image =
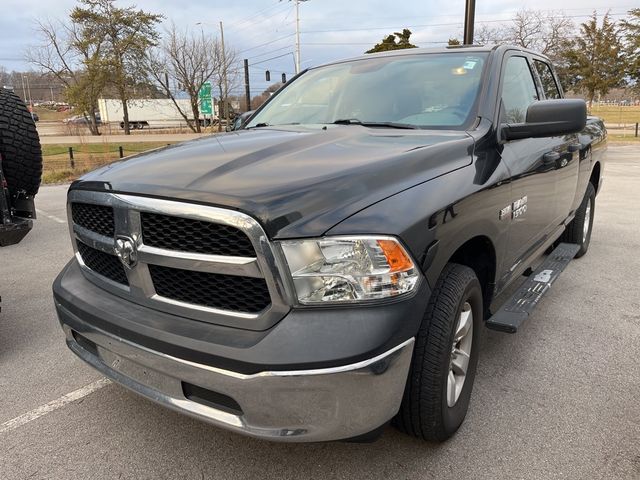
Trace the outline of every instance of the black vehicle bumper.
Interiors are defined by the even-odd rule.
[[[364,434],[380,426],[394,416],[399,407],[410,364],[414,339],[430,293],[425,281],[413,298],[372,307],[294,309],[271,329],[260,332],[223,327],[167,314],[123,300],[95,286],[82,275],[76,263],[72,260],[54,282],[55,304],[69,347],[74,353],[110,378],[142,395],[166,406],[247,435],[281,441],[316,441],[344,439]]]

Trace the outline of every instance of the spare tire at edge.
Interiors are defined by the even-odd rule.
[[[2,167],[11,196],[23,191],[30,196],[37,194],[40,185],[42,172],[42,153],[38,134],[32,117],[22,100],[12,92],[0,88],[0,153],[2,160]]]

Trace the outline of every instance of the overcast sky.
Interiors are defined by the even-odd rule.
[[[442,45],[451,37],[462,37],[464,0],[449,1],[401,0],[309,0],[300,4],[301,24],[302,68],[336,59],[359,55],[379,41],[387,34],[406,27],[412,30],[412,42],[423,47]],[[237,51],[239,59],[248,58],[251,66],[252,94],[257,94],[267,86],[264,77],[264,70],[269,69],[274,80],[284,71],[289,75],[294,72],[295,13],[292,2],[275,0],[121,0],[116,3],[121,6],[135,5],[150,12],[163,14],[168,22],[175,22],[178,26],[211,32],[218,31],[218,22],[223,20],[226,43]],[[2,14],[0,18],[0,65],[9,70],[25,70],[31,67],[23,60],[25,48],[38,42],[33,28],[35,19],[57,18],[64,19],[75,4],[76,0],[2,0]],[[505,0],[482,0],[477,2],[476,23],[506,21],[519,9],[556,10],[560,8],[577,23],[583,22],[594,9],[600,14],[610,10],[615,20],[619,19],[630,9],[638,6],[631,0],[540,0],[524,2],[512,2]]]

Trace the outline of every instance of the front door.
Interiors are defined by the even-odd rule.
[[[528,259],[547,239],[556,226],[557,213],[556,194],[556,164],[553,153],[563,148],[564,141],[556,136],[546,138],[531,138],[510,141],[498,146],[499,152],[510,173],[511,181],[511,203],[500,212],[501,221],[510,222],[505,265],[505,270],[499,282],[498,289],[525,267]],[[524,123],[528,106],[540,98],[532,73],[528,58],[519,54],[510,54],[503,60],[501,84],[501,103],[499,124],[516,123]]]

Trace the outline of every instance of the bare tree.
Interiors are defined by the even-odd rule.
[[[217,38],[194,34],[188,30],[180,31],[173,25],[165,32],[165,38],[158,47],[150,51],[147,57],[148,68],[153,78],[167,97],[171,99],[180,114],[194,132],[201,132],[199,98],[199,92],[202,86],[207,80],[221,78],[222,64],[221,48]],[[176,86],[187,93],[190,101],[191,112],[186,112],[176,100]]]
[[[517,13],[512,22],[505,32],[508,39],[515,44],[541,53],[553,59],[558,56],[566,46],[566,42],[572,35],[575,28],[573,23],[563,12],[557,11],[546,12],[533,10],[522,10]]]
[[[225,118],[226,124],[229,124],[231,117],[231,106],[229,102],[229,91],[233,91],[240,86],[239,77],[239,70],[235,67],[238,63],[237,59],[237,55],[234,50],[225,47],[225,51],[221,53],[221,61],[220,70],[214,78],[214,80],[219,92],[218,115],[220,119]],[[218,130],[221,131],[221,120],[218,125]]]
[[[486,23],[479,22],[479,26],[474,33],[474,43],[485,45],[504,43],[510,43],[542,53],[554,60],[561,56],[573,34],[575,28],[572,22],[563,12],[557,11],[548,12],[526,9],[517,12],[513,19],[504,23],[491,26]]]
[[[41,44],[35,47],[31,47],[27,50],[26,57],[28,61],[41,69],[55,76],[65,86],[65,94],[69,102],[74,104],[83,114],[93,135],[100,135],[96,114],[98,107],[98,99],[106,83],[106,73],[101,60],[102,50],[104,46],[104,38],[95,37],[90,42],[73,22],[68,23],[47,21],[39,21],[37,25],[37,30],[41,39]]]
[[[474,43],[481,45],[491,45],[503,42],[503,38],[505,35],[504,28],[496,27],[491,27],[486,24],[481,23],[474,33]]]

